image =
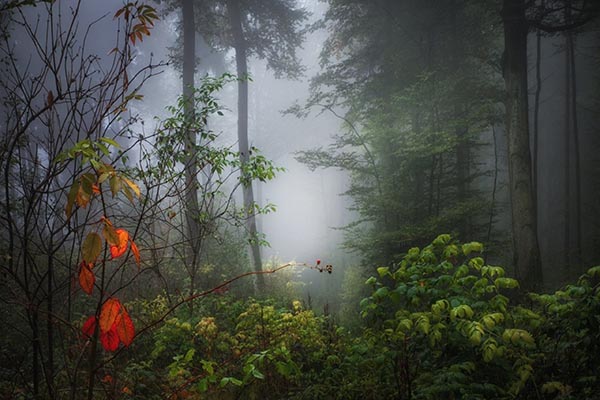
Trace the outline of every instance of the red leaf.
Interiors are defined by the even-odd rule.
[[[90,316],[84,323],[82,327],[82,333],[88,337],[92,337],[95,331],[97,322],[97,318],[94,316]]]
[[[139,267],[141,263],[141,259],[139,250],[136,244],[132,241],[131,242],[131,250],[134,256],[135,260]]]
[[[135,330],[134,325],[131,319],[126,310],[122,308],[121,312],[116,319],[115,323],[118,336],[120,340],[126,347],[130,345],[134,338],[135,334]]]
[[[103,347],[107,351],[114,351],[118,349],[119,343],[119,339],[116,328],[114,323],[110,330],[100,333],[100,341]]]
[[[120,312],[121,308],[121,304],[119,300],[114,298],[109,298],[103,305],[100,314],[99,323],[101,332],[106,332],[112,329],[115,321]]]
[[[89,295],[92,293],[94,286],[95,280],[95,276],[91,268],[93,264],[89,264],[84,261],[82,261],[80,265],[79,278],[79,282],[81,287],[83,291]]]
[[[113,259],[117,258],[121,256],[126,252],[127,248],[127,244],[129,240],[129,235],[127,231],[123,229],[118,229],[115,231],[118,237],[119,241],[118,245],[111,245],[110,248],[111,255]]]

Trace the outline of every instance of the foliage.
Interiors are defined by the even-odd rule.
[[[181,396],[185,393],[190,396],[207,395],[213,398],[229,398],[244,393],[244,398],[278,398],[300,390],[304,372],[312,370],[331,349],[327,348],[327,325],[324,317],[316,317],[312,311],[304,310],[299,301],[294,301],[290,308],[269,302],[237,301],[227,293],[204,301],[199,306],[201,317],[189,319],[184,315],[178,315],[168,320],[150,338],[142,339],[150,358],[136,366],[138,370],[146,366],[150,379],[131,382],[132,392],[141,395],[146,387],[156,384],[157,377],[163,392]]]
[[[482,176],[487,172],[473,167],[481,155],[478,150],[486,131],[497,121],[496,104],[502,99],[498,71],[493,64],[499,53],[497,40],[498,26],[487,2],[459,3],[452,1],[405,3],[389,0],[377,2],[330,0],[327,13],[317,26],[326,29],[329,35],[321,54],[322,72],[312,78],[311,94],[303,107],[298,106],[290,110],[303,117],[312,110],[330,113],[340,119],[341,128],[330,146],[299,152],[297,159],[312,168],[337,168],[347,171],[352,179],[347,193],[360,220],[346,227],[346,246],[364,257],[366,264],[398,261],[405,247],[424,246],[439,230],[452,232],[462,237],[483,237],[489,200],[481,196]]]
[[[597,360],[600,355],[600,266],[589,269],[575,284],[571,284],[553,294],[531,294],[530,297],[537,312],[537,327],[531,332],[535,334],[541,353],[536,366],[536,372],[543,383],[541,389],[547,396],[562,399],[595,398],[600,392],[600,365]]]
[[[396,268],[380,267],[377,271],[379,276],[369,278],[366,283],[373,287],[373,294],[361,302],[363,316],[371,319],[373,327],[367,333],[376,337],[394,372],[397,393],[406,398],[468,397],[473,398],[509,398],[520,394],[531,376],[534,359],[531,351],[536,345],[527,320],[523,321],[522,315],[527,312],[536,315],[533,311],[511,306],[507,291],[519,287],[516,280],[505,276],[504,268],[486,265],[480,255],[484,246],[475,242],[460,245],[451,240],[450,235],[440,235],[432,244],[421,249],[412,247]]]

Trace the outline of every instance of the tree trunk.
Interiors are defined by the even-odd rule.
[[[538,187],[538,173],[539,151],[539,118],[540,100],[542,84],[541,73],[541,57],[542,51],[541,47],[542,37],[542,33],[539,29],[536,34],[536,64],[535,68],[536,80],[535,98],[534,102],[533,141],[532,164],[532,172],[533,186],[534,202],[537,207]],[[544,0],[542,0],[541,7],[544,7]]]
[[[470,158],[470,144],[467,138],[468,130],[466,127],[461,127],[456,129],[455,134],[457,138],[456,153],[456,177],[457,199],[459,206],[463,209],[469,198]],[[470,234],[470,219],[467,213],[463,217],[459,227],[458,226],[460,238],[463,242],[469,240]]]
[[[581,203],[581,168],[578,119],[577,115],[577,79],[575,53],[575,42],[573,32],[567,32],[567,47],[569,60],[570,80],[571,87],[570,91],[571,97],[571,107],[574,160],[573,161],[575,169],[575,197],[574,201],[575,205],[575,245],[575,262],[579,268],[583,265],[582,248],[581,240],[583,235],[582,230]],[[571,17],[569,8],[569,21]]]
[[[238,138],[241,166],[241,176],[243,184],[243,204],[246,211],[247,223],[247,229],[249,234],[251,250],[255,269],[258,272],[262,271],[262,264],[259,244],[258,240],[254,206],[254,197],[251,178],[244,170],[250,159],[250,152],[248,138],[248,84],[247,77],[248,73],[247,64],[247,47],[242,28],[241,16],[239,0],[228,0],[227,5],[229,12],[230,24],[233,34],[236,64],[238,79]],[[262,275],[257,275],[256,280],[256,288],[259,294],[264,287],[264,279]]]
[[[527,36],[528,28],[525,16],[525,0],[504,0],[502,14],[504,29],[505,50],[503,70],[506,90],[505,111],[508,146],[510,201],[512,214],[512,236],[516,277],[521,280],[523,290],[534,290],[542,286],[542,272],[537,234],[536,209],[533,199],[532,174],[529,137],[527,63]]]
[[[195,275],[200,249],[199,204],[197,194],[198,189],[196,153],[196,132],[192,128],[195,117],[194,91],[195,53],[195,28],[193,0],[182,0],[183,29],[184,43],[183,72],[183,90],[185,126],[187,130],[186,135],[185,181],[186,221],[189,245],[187,249],[186,264],[190,278],[190,295],[194,294]]]
[[[564,103],[565,119],[563,143],[564,157],[564,247],[564,267],[569,272],[571,265],[571,190],[570,186],[571,176],[570,172],[571,158],[570,138],[571,124],[571,89],[570,52],[569,45],[570,43],[568,39],[569,33],[567,32],[566,46],[565,51],[565,84]]]

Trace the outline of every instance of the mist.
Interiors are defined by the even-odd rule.
[[[0,2],[0,295],[0,398],[133,398],[400,399],[427,398],[593,398],[600,388],[597,359],[600,261],[599,97],[600,8],[584,0],[513,0],[400,2],[395,0],[151,0],[145,1],[7,0]]]

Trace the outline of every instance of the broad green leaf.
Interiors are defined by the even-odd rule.
[[[502,323],[504,320],[504,315],[501,313],[491,313],[493,314],[488,314],[482,317],[481,321],[485,326],[488,329],[492,329],[498,324]]]
[[[90,232],[86,237],[83,244],[81,249],[82,257],[85,262],[89,264],[93,264],[96,260],[102,250],[102,239],[98,234],[94,232]]]
[[[495,280],[494,283],[497,288],[517,288],[520,286],[519,285],[518,281],[512,278],[508,278],[500,277]]]

